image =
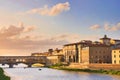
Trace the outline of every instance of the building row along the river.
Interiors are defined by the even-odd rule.
[[[56,63],[62,62],[73,63],[81,63],[85,64],[98,63],[107,63],[120,64],[120,40],[117,40],[109,38],[108,38],[105,34],[103,38],[100,38],[100,41],[97,41],[93,42],[89,40],[83,40],[79,42],[75,43],[65,44],[63,47],[63,49],[58,49],[52,50],[54,49],[49,49],[48,52],[42,53],[32,53],[32,56],[47,56],[47,58],[51,60],[51,62],[55,64]]]

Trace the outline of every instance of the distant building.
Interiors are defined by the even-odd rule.
[[[45,53],[32,53],[31,56],[45,56],[52,55],[48,52],[43,52]]]
[[[113,45],[115,46],[119,44],[120,44],[120,40],[118,39],[116,39],[108,38],[107,35],[103,35],[105,36],[102,38],[100,38],[100,42],[103,44],[110,45],[114,46]]]
[[[64,45],[63,50],[63,52],[65,56],[65,61],[68,62],[78,62],[78,56],[77,43],[71,43],[73,44],[68,44]]]
[[[51,49],[48,50],[48,52],[40,53],[32,53],[31,56],[46,56],[47,58],[47,63],[45,64],[49,65],[53,65],[53,64],[65,62],[64,56],[62,50],[63,49],[60,49],[56,48],[55,50]]]
[[[86,44],[92,44],[92,41],[88,40],[82,40],[81,42],[68,44],[64,45],[63,50],[63,54],[64,52],[66,62],[71,62],[78,63],[80,59],[79,55],[80,56],[79,54],[78,45],[81,44],[79,45],[84,46]]]
[[[63,47],[63,49],[60,49],[56,48],[55,50],[51,49],[48,50],[48,52],[40,53],[32,53],[32,56],[47,56],[48,60],[49,63],[50,61],[50,64],[54,64],[62,62],[73,63],[85,63],[89,64],[94,63],[111,63],[116,64],[120,63],[120,61],[118,57],[117,58],[113,55],[119,56],[120,57],[118,53],[119,52],[120,46],[120,40],[112,39],[107,37],[107,35],[104,35],[104,37],[99,39],[101,40],[99,41],[97,41],[93,42],[89,40],[83,40],[79,42],[75,43],[65,44]],[[117,49],[115,48],[119,48],[119,49]],[[112,50],[113,48],[113,52]]]
[[[115,45],[115,48],[120,48],[120,43],[119,43]]]
[[[89,63],[87,64],[94,63],[112,63],[111,56],[111,46],[108,46],[108,45],[97,42],[92,43],[94,42],[91,41],[86,40],[76,43],[68,44],[64,45],[63,50],[64,55],[65,53],[65,58],[66,62],[82,63]]]
[[[120,48],[116,49],[113,49],[112,52],[112,64],[120,64]]]
[[[115,45],[116,44],[120,44],[120,40],[116,39],[112,39],[111,38],[110,43]]]
[[[54,49],[48,49],[48,53],[51,54],[52,54],[53,50]]]
[[[55,48],[57,49],[53,50],[52,55],[64,55],[63,52],[63,50],[61,49]]]
[[[105,36],[102,38],[100,38],[100,42],[103,44],[108,45],[112,44],[110,42],[111,38],[108,38],[107,35],[103,35]]]
[[[111,47],[103,44],[80,44],[78,45],[79,55],[79,63],[89,63],[87,64],[94,63],[111,63]]]
[[[50,55],[52,56],[47,56],[48,61],[47,62],[48,65],[51,65],[64,62],[64,56],[62,55]]]

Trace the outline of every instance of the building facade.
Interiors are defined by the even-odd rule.
[[[64,56],[62,55],[50,55],[52,56],[47,56],[47,64],[50,65],[54,65],[55,64],[64,62]]]
[[[78,60],[78,54],[77,43],[71,43],[73,44],[68,44],[64,45],[63,50],[64,55],[65,57],[65,61],[68,62],[77,62]]]
[[[107,35],[103,35],[105,36],[102,38],[100,38],[100,42],[103,44],[108,45],[112,44],[110,42],[111,38],[108,38]]]
[[[52,55],[64,55],[63,52],[63,50],[61,49],[55,48],[57,49],[53,50]]]
[[[116,39],[108,38],[107,35],[103,35],[105,36],[102,38],[100,38],[100,42],[103,44],[110,45],[115,45],[120,44],[120,40],[118,39]]]
[[[64,45],[63,49],[64,55],[65,53],[65,58],[66,62],[79,63],[88,63],[86,64],[95,63],[112,63],[111,52],[111,46],[104,44],[100,43],[96,42],[98,43],[94,43],[91,41],[86,40],[76,43]]]
[[[32,53],[31,56],[47,56],[52,55],[48,52],[43,52],[45,53]]]
[[[89,63],[87,64],[94,63],[111,63],[111,47],[106,45],[100,44],[88,44],[84,46],[81,47],[80,45],[81,45],[80,43],[78,47],[79,51],[79,63]]]
[[[116,53],[112,53],[112,49],[120,47],[120,40],[117,40],[106,37],[108,36],[106,35],[105,34],[103,38],[100,38],[100,41],[97,41],[93,42],[89,40],[83,40],[79,42],[76,43],[66,44],[63,46],[63,49],[58,49],[56,48],[55,50],[51,49],[50,48],[46,54],[44,53],[33,53],[32,56],[41,56],[46,55],[48,57],[49,61],[55,64],[55,63],[59,63],[61,60],[61,62],[74,63],[82,63],[86,64],[87,62],[87,64],[96,63],[114,63],[118,64],[119,59],[114,58],[113,55],[114,54]],[[117,57],[117,54],[116,55]]]
[[[120,48],[118,49],[113,49],[112,52],[112,64],[120,64]]]

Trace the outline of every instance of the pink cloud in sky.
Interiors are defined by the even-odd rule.
[[[96,30],[101,28],[101,26],[97,24],[94,25],[89,28],[92,30]]]
[[[107,23],[104,25],[104,29],[107,31],[116,31],[120,30],[120,23],[118,23],[115,25],[111,25]]]
[[[51,16],[56,16],[65,11],[66,11],[70,10],[70,6],[69,2],[64,2],[66,3],[59,3],[55,5],[50,8],[46,5],[42,8],[35,8],[27,11],[24,13],[31,14],[37,14]]]

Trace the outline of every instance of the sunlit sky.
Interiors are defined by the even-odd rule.
[[[120,35],[119,37],[120,31],[120,0],[0,0],[0,54],[1,56],[12,55],[30,55],[31,53],[38,52],[42,52],[46,51],[50,48],[62,48],[62,45],[69,43],[75,42],[79,42],[81,40],[91,40],[95,41],[104,36],[104,34],[108,35],[108,37],[118,39],[120,39]]]

